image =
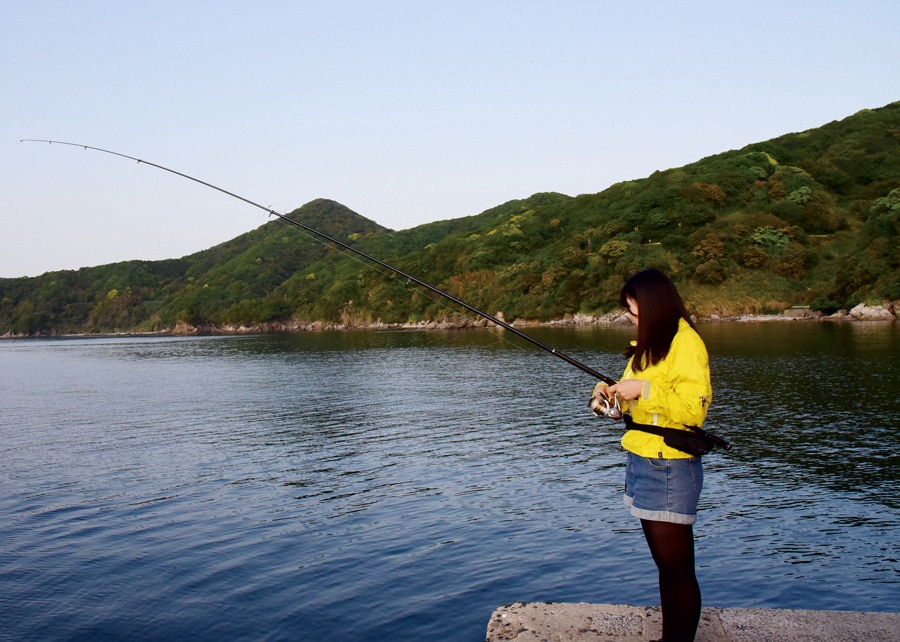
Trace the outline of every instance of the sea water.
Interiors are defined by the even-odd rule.
[[[234,337],[107,337],[0,341],[0,638],[12,640],[482,640],[494,608],[516,600],[658,605],[656,573],[638,524],[622,504],[624,461],[621,424],[592,417],[586,405],[594,380],[561,360],[499,330],[448,332],[346,332]],[[708,454],[696,538],[698,575],[707,606],[897,611],[900,604],[900,472],[899,335],[897,323],[778,323],[700,325],[710,353],[715,396],[706,426],[735,443],[733,452]],[[540,340],[616,378],[631,328],[533,329]]]

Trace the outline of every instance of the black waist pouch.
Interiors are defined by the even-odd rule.
[[[695,457],[700,457],[710,452],[715,444],[705,433],[692,430],[683,430],[636,423],[627,413],[623,418],[628,429],[638,430],[662,436],[665,444],[670,447]]]
[[[713,446],[712,441],[697,432],[674,429],[666,429],[666,433],[663,436],[664,443],[668,446],[696,457],[703,456],[712,450]]]

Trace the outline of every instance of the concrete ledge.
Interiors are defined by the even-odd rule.
[[[695,642],[827,642],[836,641],[895,642],[900,640],[900,613],[725,608],[703,608]],[[518,602],[500,607],[494,611],[488,624],[486,642],[562,642],[572,640],[580,642],[606,641],[635,642],[662,638],[660,607],[641,607],[622,605]]]

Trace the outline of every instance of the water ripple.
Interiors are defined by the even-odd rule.
[[[248,640],[480,639],[493,607],[516,600],[558,600],[656,604],[655,573],[637,524],[621,506],[623,468],[619,427],[591,418],[584,404],[592,383],[563,363],[481,332],[465,333],[351,333],[271,337],[14,341],[0,343],[0,484],[0,637],[54,640],[174,638]],[[900,557],[894,535],[900,526],[900,496],[896,489],[898,347],[894,330],[874,335],[831,328],[817,344],[798,329],[708,327],[716,394],[709,424],[737,443],[733,455],[709,457],[697,537],[698,567],[706,604],[893,611],[900,589]],[[610,373],[620,369],[623,331],[546,331],[549,342]],[[852,377],[858,389],[851,400],[832,391],[833,372]]]

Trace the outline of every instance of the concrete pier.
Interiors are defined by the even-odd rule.
[[[703,608],[695,642],[900,642],[900,613],[731,608]],[[574,641],[643,642],[662,638],[660,607],[641,607],[624,605],[556,603],[531,603],[519,602],[500,607],[494,611],[488,624],[486,642],[555,642]]]

